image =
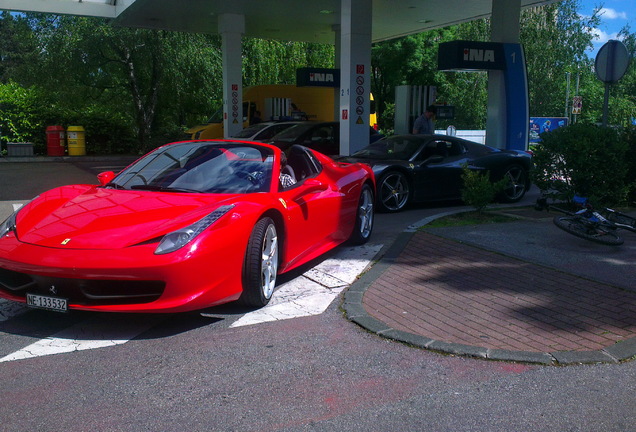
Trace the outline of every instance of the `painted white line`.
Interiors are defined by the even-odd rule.
[[[339,250],[334,257],[326,260],[301,276],[278,287],[270,303],[262,308],[246,314],[233,323],[230,327],[237,327],[306,316],[318,315],[324,312],[345,288],[352,284],[356,279],[369,265],[374,256],[378,253],[383,245],[371,245]]]
[[[12,318],[20,315],[30,310],[30,309],[25,306],[21,303],[10,301],[4,299],[0,299],[0,322],[5,321]]]
[[[24,205],[25,204],[19,203],[13,203],[12,205],[14,213],[16,211]]]
[[[368,245],[340,250],[333,257],[324,261],[301,276],[280,286],[276,291],[272,300],[268,306],[245,315],[230,326],[235,327],[321,314],[325,311],[337,296],[357,278],[369,265],[383,245]],[[101,315],[70,327],[4,357],[0,358],[0,362],[20,360],[42,356],[108,347],[123,344],[159,323],[164,317],[143,315],[121,319],[121,315]],[[31,310],[19,303],[0,300],[0,321],[5,320]]]
[[[38,341],[20,350],[1,358],[0,362],[6,362],[56,354],[100,348],[123,344],[145,331],[156,325],[164,318],[158,317],[132,318],[123,320],[112,317],[100,316],[72,326],[44,339]]]

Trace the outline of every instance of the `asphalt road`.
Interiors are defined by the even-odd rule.
[[[183,315],[111,315],[74,312],[67,314],[19,310],[0,317],[0,359],[20,350],[49,348],[70,343],[67,352],[0,361],[0,429],[4,431],[316,431],[628,431],[636,429],[636,363],[551,367],[479,360],[437,354],[380,338],[345,320],[338,298],[318,315],[234,327],[246,312],[231,305]],[[63,162],[58,167],[51,163],[16,166],[0,162],[0,210],[9,207],[16,201],[25,200],[60,181],[94,182],[91,169]],[[418,207],[396,215],[378,215],[372,244],[389,244],[402,229],[432,215],[459,208]],[[85,348],[82,342],[104,342],[102,347]]]

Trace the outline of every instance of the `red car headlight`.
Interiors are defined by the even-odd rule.
[[[159,255],[173,252],[183,247],[189,243],[234,207],[234,205],[226,205],[218,208],[203,218],[189,226],[172,232],[165,235],[160,242],[154,253]]]

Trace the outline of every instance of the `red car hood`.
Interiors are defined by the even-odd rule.
[[[58,188],[42,194],[20,211],[17,220],[17,234],[20,241],[46,247],[70,249],[119,249],[160,237],[165,234],[188,225],[208,214],[221,204],[232,200],[236,196],[203,194],[191,194],[103,189],[88,185],[78,185]]]

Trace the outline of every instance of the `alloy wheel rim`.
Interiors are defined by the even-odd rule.
[[[278,239],[275,227],[272,223],[267,229],[263,240],[261,262],[261,289],[264,296],[267,299],[271,298],[274,290],[276,280],[278,264]]]
[[[384,206],[390,210],[397,210],[403,207],[407,201],[409,192],[408,187],[403,180],[402,176],[398,174],[388,176],[383,182],[381,187],[382,193],[382,202]]]
[[[367,238],[370,234],[373,226],[373,219],[374,215],[373,206],[373,196],[371,192],[367,187],[363,190],[362,197],[359,208],[359,212],[360,232],[363,238]]]
[[[513,200],[519,198],[525,189],[525,183],[524,179],[523,170],[518,168],[508,170],[505,175],[509,182],[505,189],[507,197]]]

